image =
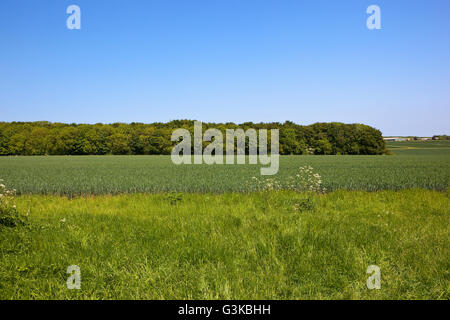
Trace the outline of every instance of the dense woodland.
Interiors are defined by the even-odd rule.
[[[150,155],[169,154],[176,143],[171,141],[171,133],[178,128],[185,128],[193,132],[194,121],[188,120],[176,120],[166,123],[157,123],[145,124],[141,123],[85,124],[70,124],[43,122],[0,122],[0,155],[90,155],[123,154]],[[313,154],[324,155],[340,154],[361,155],[377,155],[386,153],[385,144],[380,131],[369,126],[361,124],[319,123],[303,126],[288,121],[284,123],[244,123],[239,125],[232,123],[203,123],[203,130],[210,128],[216,128],[222,131],[225,137],[225,129],[279,129],[280,139],[280,154],[287,155]]]

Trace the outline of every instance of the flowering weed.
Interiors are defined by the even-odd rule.
[[[302,191],[306,191],[318,193],[326,193],[326,188],[322,186],[322,179],[319,174],[314,172],[314,169],[310,166],[300,167],[296,175],[295,176],[291,176],[286,179],[282,180],[278,178],[270,177],[272,178],[264,178],[252,177],[251,181],[247,185],[247,191],[276,191],[283,190]]]
[[[16,190],[14,189],[10,190],[3,184],[3,180],[0,178],[0,225],[8,227],[14,227],[18,225],[21,225],[25,224],[25,220],[23,216],[19,214],[19,213],[14,202],[14,198]]]

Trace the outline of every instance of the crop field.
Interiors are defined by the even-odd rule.
[[[396,149],[395,152],[399,150],[400,149],[407,149],[411,150],[412,149],[416,150],[425,149],[446,149],[448,152],[450,149],[450,140],[438,140],[434,141],[401,141],[389,142],[386,144],[387,148]]]
[[[19,194],[50,194],[69,195],[92,194],[109,194],[143,192],[239,192],[247,190],[252,177],[260,175],[258,165],[174,165],[169,156],[42,156],[26,157],[0,157],[0,177],[6,180],[11,188],[16,188]],[[329,191],[342,189],[374,191],[387,189],[394,190],[413,188],[422,188],[434,190],[446,190],[450,185],[450,143],[440,144],[435,148],[436,142],[414,142],[389,144],[395,154],[391,156],[280,156],[280,167],[277,177],[282,180],[295,175],[301,166],[311,166],[322,176],[323,184]],[[417,147],[408,148],[412,144]]]

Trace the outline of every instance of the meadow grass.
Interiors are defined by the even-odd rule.
[[[449,229],[450,191],[403,190],[374,192],[352,191],[336,191],[324,195],[292,192],[233,193],[215,194],[177,193],[107,195],[70,198],[46,195],[24,195],[17,198],[18,211],[30,212],[28,226],[11,228],[0,226],[0,299],[308,299],[449,299],[450,261]],[[368,290],[366,286],[366,267],[377,264],[381,269],[381,290]],[[68,265],[78,265],[81,269],[81,290],[69,290],[66,286]]]

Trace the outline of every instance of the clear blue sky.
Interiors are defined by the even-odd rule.
[[[430,135],[450,132],[450,1],[446,0],[369,0],[311,0],[307,1],[295,0],[69,0],[0,0],[0,121],[29,121],[42,120],[79,123],[148,122],[188,119],[219,122],[265,122],[290,120],[302,124],[330,121],[369,124],[379,129],[386,135]],[[369,31],[366,27],[366,8],[373,3],[381,7],[382,30]],[[81,7],[81,30],[67,30],[66,25],[66,8],[73,3]]]

